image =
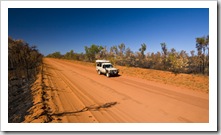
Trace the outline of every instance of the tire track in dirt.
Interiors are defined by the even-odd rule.
[[[137,90],[142,91],[148,93],[153,93],[157,95],[161,95],[166,96],[170,98],[174,99],[178,101],[182,101],[182,102],[194,105],[201,108],[208,109],[209,105],[208,101],[202,98],[191,96],[184,94],[181,95],[180,93],[172,91],[168,91],[168,90],[161,87],[148,85],[148,88],[146,85],[145,87],[143,83],[136,83],[136,84],[133,82],[127,79],[123,79],[123,81],[120,81],[123,83],[127,85],[129,85],[135,88],[140,88]],[[115,79],[114,81],[116,81]]]
[[[98,81],[92,78],[87,76],[88,75],[80,74],[77,72],[73,71],[70,69],[68,69],[74,73],[74,75],[78,76],[78,78],[80,77],[84,79],[82,80],[86,80],[85,81],[93,83],[93,85],[96,85],[94,86],[99,87],[103,89],[111,91],[111,93],[113,93],[119,96],[119,95],[122,96],[123,99],[133,99],[136,103],[140,103],[139,101],[134,99],[130,96],[127,95],[127,94],[119,92],[120,91],[116,91],[116,89],[111,88],[111,87],[101,83]],[[82,93],[81,91],[83,91],[83,89],[80,89],[81,86],[76,84],[75,83],[76,87],[78,87],[79,88],[78,91]],[[60,63],[56,63],[56,65],[58,65],[62,66],[64,65]],[[105,77],[106,80],[106,76],[99,75],[101,76],[99,77]],[[116,80],[114,80],[114,81],[119,83],[119,79],[118,81]],[[86,95],[90,98],[93,98],[89,95]],[[65,62],[72,66],[71,63]],[[95,100],[97,99],[92,99],[96,101],[97,104],[99,102]],[[110,78],[108,78],[108,80],[113,80]],[[79,67],[77,67],[78,69],[82,69]],[[89,70],[83,70],[86,72]],[[74,68],[76,68],[76,66],[74,65]],[[64,75],[63,73],[62,75]]]
[[[56,102],[62,102],[58,107],[58,111],[49,114],[54,118],[62,118],[61,122],[65,122],[64,117],[67,117],[67,122],[94,122],[90,120],[93,119],[97,122],[204,122],[208,121],[208,99],[200,96],[194,96],[192,92],[188,91],[186,93],[175,90],[169,90],[169,87],[158,86],[155,84],[149,84],[141,80],[130,79],[125,76],[110,78],[100,75],[100,76],[91,68],[69,62],[59,60],[49,59],[45,61],[51,68],[50,73],[55,76],[50,76],[51,84],[49,85],[55,85],[56,88],[52,89],[49,95],[56,95],[56,91],[58,97],[54,97],[53,101],[57,104]],[[63,106],[64,110],[61,110]]]
[[[30,122],[34,120],[46,123],[53,122],[58,122],[60,121],[65,122],[69,122],[69,121],[66,115],[68,114],[68,113],[64,111],[63,105],[60,98],[59,99],[60,95],[58,93],[58,86],[55,85],[57,84],[53,82],[51,77],[47,74],[44,73],[47,72],[53,72],[57,76],[59,75],[55,70],[49,71],[47,66],[43,66],[42,75],[42,88],[41,97],[42,103],[41,101],[42,106],[40,109],[42,110],[40,114],[33,116],[32,120],[28,121]],[[73,112],[69,112],[69,114],[79,113],[82,112],[94,109],[92,108],[90,107],[85,107],[83,111],[83,108],[82,110]],[[97,106],[93,108],[96,109],[105,108],[105,107],[107,108],[115,104],[115,103],[113,104],[108,105],[110,106]],[[66,91],[61,91],[64,92],[68,92]],[[46,65],[45,63],[44,65]],[[62,119],[61,117],[62,115]],[[43,117],[45,118],[42,118]]]
[[[31,109],[30,107],[29,113],[25,118],[24,122],[33,123],[47,123],[52,121],[53,119],[49,113],[50,112],[50,108],[47,102],[49,100],[46,88],[44,72],[45,72],[44,65],[44,63],[41,68],[41,71],[40,76],[36,81],[33,87],[32,86],[32,90],[33,102],[34,104]]]
[[[98,100],[94,97],[93,97],[82,88],[81,85],[79,85],[73,81],[70,81],[68,77],[64,74],[60,72],[59,71],[60,76],[65,83],[68,84],[68,85],[73,92],[74,95],[77,95],[77,97],[85,106],[91,108],[89,107],[99,106],[99,103],[104,105],[100,105],[101,106],[105,105],[105,104],[114,103],[118,103],[118,104],[120,103],[115,101],[117,100],[107,101],[106,101],[105,97],[99,97],[100,100]],[[77,72],[71,71],[74,72],[75,77],[79,79],[81,77],[83,80],[88,81],[92,81],[96,88],[98,83],[100,88],[101,87],[107,89],[111,89],[110,87],[106,87],[106,86],[101,84],[97,82],[92,80],[86,76],[78,74]],[[122,119],[121,118],[118,118],[115,114],[111,114],[111,116],[108,112],[105,116],[115,121],[118,120]],[[92,114],[94,114],[93,111]],[[125,96],[124,94],[123,96]],[[104,107],[100,107],[102,108]],[[118,111],[120,111],[119,109]],[[123,113],[122,111],[121,113]],[[120,120],[122,121],[124,120]]]
[[[132,101],[139,104],[143,104],[136,100],[132,98],[133,97],[127,95],[127,94],[119,92],[106,85],[104,85],[108,83],[103,84],[96,80],[91,78],[84,74],[80,74],[76,71],[73,71],[73,70],[68,68],[68,70],[72,71],[73,72],[76,78],[81,78],[86,82],[92,82],[90,83],[94,85],[93,86],[97,88],[101,88],[102,90],[106,90],[103,92],[107,93],[108,91],[109,95],[112,95],[112,99],[114,96],[114,100],[108,101],[110,102],[117,101],[120,105],[122,100],[129,99],[134,100]],[[122,122],[125,121],[135,121],[132,116],[128,116],[128,111],[127,113],[124,109],[116,107],[114,111],[118,113],[112,113],[109,112],[106,117],[108,117],[113,120],[116,121]],[[85,93],[87,93],[82,86],[85,84],[79,85],[76,82],[75,85],[78,89],[78,92],[80,92],[80,94],[78,93],[75,94],[80,95],[81,95],[82,101],[84,100],[85,102],[83,103],[85,103],[89,102],[85,100],[84,97]],[[97,99],[88,93],[87,96],[95,102],[95,104],[99,104],[99,102],[102,99],[103,99],[105,103],[105,101],[108,97],[104,96],[106,95],[100,96],[99,95],[99,101]],[[56,63],[56,66],[58,66],[58,65],[62,67],[64,66],[63,63]],[[68,64],[69,65],[75,68],[75,65],[71,65],[73,64],[67,62]],[[89,70],[85,68],[84,69],[85,72],[90,73],[92,72],[87,72]],[[121,118],[117,116],[117,114],[121,114]],[[105,79],[109,79],[111,78],[106,78],[104,75]],[[77,68],[80,69],[81,69],[80,66]],[[96,74],[95,74],[96,76],[98,75]],[[66,74],[61,74],[64,75]],[[100,93],[102,92],[101,90]],[[93,71],[95,71],[94,69]],[[101,75],[100,77],[102,77]],[[67,76],[66,78],[68,78]],[[97,94],[96,96],[98,96]]]
[[[58,91],[58,87],[56,85],[52,80],[52,78],[57,78],[57,75],[53,76],[47,75],[45,73],[45,76],[47,76],[47,79],[44,80],[46,81],[45,84],[47,84],[47,92],[49,97],[47,97],[51,100],[48,103],[49,106],[51,106],[50,111],[50,115],[56,123],[58,120],[58,122],[62,120],[63,119],[59,117],[54,117],[53,114],[60,111],[64,111],[64,110],[63,106],[59,97]],[[64,118],[62,118],[66,120],[64,121],[68,121],[66,117]],[[44,70],[49,70],[48,67],[44,67],[47,68]],[[51,70],[50,72],[52,72]]]
[[[73,91],[73,95],[77,95],[76,100],[77,98],[80,99],[84,103],[81,103],[86,105],[84,106],[98,106],[101,104],[109,103],[114,102],[120,103],[118,98],[116,100],[106,101],[105,97],[99,97],[99,99],[104,99],[99,101],[94,97],[93,97],[82,88],[81,85],[79,85],[72,80],[72,81],[63,73],[59,71],[55,71],[62,79],[61,80],[66,82],[64,83],[68,84],[68,87]],[[76,72],[70,69],[67,69],[71,71],[71,73],[74,73],[74,76],[79,79],[80,78],[82,78],[82,80],[93,82],[93,85],[96,87],[101,87],[102,89],[111,90],[113,94],[113,91],[115,91],[114,94],[114,95],[118,96],[120,95],[125,98],[127,96],[124,94],[119,93],[109,87],[106,86],[101,84],[101,83],[96,82],[84,75],[79,74]],[[130,121],[135,121],[130,118],[126,117],[119,118],[115,113],[106,113],[105,116],[114,121],[116,121],[120,120],[121,122],[125,120],[122,119],[130,119]],[[120,111],[120,109],[117,110],[120,114],[127,116],[125,113],[125,112]],[[64,65],[56,62],[56,66],[58,66],[63,67]],[[97,111],[95,115],[99,115]],[[94,111],[90,113],[94,114]],[[117,108],[115,108],[115,112],[116,110]],[[100,114],[103,115],[105,114]],[[127,98],[129,98],[128,96]]]
[[[84,94],[81,92],[79,90],[74,84],[69,81],[65,75],[60,72],[55,71],[56,73],[67,86],[71,92],[72,95],[76,102],[76,105],[77,103],[80,107],[81,105],[81,108],[86,108],[86,106],[84,102],[83,101],[83,100],[87,100],[86,101],[91,103],[94,104],[92,100]],[[82,112],[84,111],[79,111],[83,109],[78,110],[78,109],[75,108],[75,107],[71,107],[73,108],[77,111],[72,111],[73,114],[77,112]],[[91,116],[94,118],[93,121],[98,122],[93,115],[89,112],[88,117]],[[68,98],[64,98],[67,100],[68,100]],[[73,102],[71,101],[66,101],[69,102]],[[63,114],[65,114],[64,112]]]

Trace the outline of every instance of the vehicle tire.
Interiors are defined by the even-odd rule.
[[[99,69],[98,72],[99,76],[101,73]]]
[[[108,73],[105,74],[107,75],[105,76],[110,77],[110,74]]]

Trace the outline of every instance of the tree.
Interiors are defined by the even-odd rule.
[[[152,68],[160,70],[164,69],[163,68],[163,64],[162,66],[163,62],[162,64],[163,60],[162,53],[160,53],[159,51],[155,54],[152,53],[151,58],[152,56],[152,62],[153,60],[152,64],[153,62]]]
[[[48,54],[47,57],[58,58],[62,58],[64,56],[59,52],[57,51],[51,54]]]
[[[199,64],[198,58],[195,54],[195,51],[193,50],[191,51],[190,52],[191,56],[189,58],[189,73],[197,73],[197,69]]]
[[[135,64],[135,57],[133,53],[133,51],[130,51],[132,50],[128,47],[125,52],[125,65],[128,66],[134,66]]]
[[[99,51],[101,52],[97,54],[96,57],[98,59],[107,59],[108,55],[107,48],[105,47],[107,46],[103,47],[104,48]]]
[[[13,40],[10,36],[8,39],[8,64],[9,62],[8,68],[9,72],[9,76],[13,74],[13,76],[19,77],[26,76],[28,81],[29,80],[32,74],[33,76],[36,74],[37,66],[42,63],[42,59],[43,55],[39,53],[36,46],[32,46],[30,47],[28,43],[27,43],[22,40]],[[33,70],[34,72],[34,73],[32,72]]]
[[[110,49],[110,53],[114,55],[115,58],[119,53],[118,49],[116,45],[112,46]]]
[[[167,65],[166,67],[167,61],[167,57],[168,53],[166,45],[166,43],[161,43],[161,47],[163,52],[163,60],[164,70],[167,70]]]
[[[146,50],[146,44],[144,42],[142,45],[141,43],[141,48],[139,50],[141,53],[143,59],[145,57],[144,53]]]
[[[68,60],[74,59],[74,51],[72,49],[71,51],[66,53],[64,56],[65,59],[70,59]]]
[[[125,55],[126,59],[130,58],[133,53],[133,51],[130,51],[132,50],[128,47],[125,52]]]
[[[176,72],[176,71],[178,68],[177,64],[178,54],[174,48],[173,49],[172,47],[171,52],[168,53],[168,57],[169,69],[171,71]]]
[[[200,60],[200,73],[201,71],[204,75],[205,73],[205,66],[209,65],[207,64],[206,63],[206,56],[205,54],[206,50],[209,50],[209,46],[208,48],[209,42],[209,36],[205,37],[205,36],[201,37],[196,38],[196,47],[198,52],[198,56]]]
[[[122,44],[118,45],[119,51],[120,54],[119,54],[121,58],[123,57],[125,49],[125,44],[124,43],[120,43]]]
[[[85,46],[85,50],[86,54],[85,54],[88,61],[93,62],[94,62],[96,57],[95,56],[99,57],[98,56],[100,55],[96,55],[100,53],[102,49],[105,49],[103,47],[98,45],[93,44],[89,47]]]

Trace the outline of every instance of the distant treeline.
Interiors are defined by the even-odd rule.
[[[37,71],[37,67],[41,64],[43,56],[44,55],[40,54],[36,47],[37,46],[28,46],[30,45],[22,40],[15,40],[10,37],[8,39],[8,62],[9,80],[11,77],[16,78],[24,78],[28,80],[36,75]]]
[[[95,62],[96,59],[105,59],[110,60],[113,64],[122,65],[120,66],[138,67],[152,69],[162,70],[167,71],[171,71],[175,73],[193,73],[209,75],[209,36],[205,36],[196,38],[196,44],[197,52],[193,51],[190,52],[190,56],[184,49],[179,52],[176,51],[175,48],[168,49],[166,43],[160,43],[162,50],[155,53],[150,53],[144,54],[147,49],[147,44],[143,43],[137,52],[134,52],[122,42],[120,45],[115,45],[111,47],[107,50],[106,46],[97,45],[93,44],[89,47],[85,45],[85,53],[76,53],[72,50],[63,55],[59,52],[55,52],[51,54],[47,55],[47,57],[58,58],[73,60],[86,61],[91,62]]]

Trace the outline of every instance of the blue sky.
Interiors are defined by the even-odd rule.
[[[145,53],[161,51],[160,43],[165,42],[167,45],[168,49],[174,48],[178,51],[185,50],[189,53],[191,50],[195,50],[195,38],[205,36],[209,34],[209,8],[182,8],[184,9],[176,8],[99,8],[60,8],[54,9],[50,8],[46,9],[40,8],[8,8],[8,28],[9,36],[15,39],[22,39],[31,45],[36,45],[40,52],[45,55],[58,51],[64,54],[72,49],[77,53],[84,52],[84,46],[89,46],[93,44],[105,46],[109,49],[111,46],[123,43],[133,51],[138,51],[142,43],[147,44],[147,49]]]

